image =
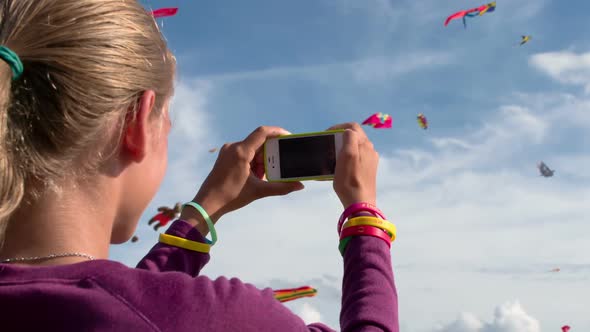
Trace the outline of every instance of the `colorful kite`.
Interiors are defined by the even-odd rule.
[[[546,177],[552,177],[554,174],[555,170],[551,170],[545,163],[541,161],[537,166],[541,174],[541,176]]]
[[[152,16],[153,14],[154,18],[159,18],[173,16],[177,14],[178,10],[178,8],[162,8],[152,11]]]
[[[418,123],[421,128],[425,130],[428,129],[428,122],[426,117],[421,113],[419,115],[418,113],[417,119]]]
[[[219,149],[215,148],[213,148],[207,151],[210,153],[214,153]]]
[[[391,128],[392,126],[392,118],[390,115],[382,113],[375,113],[365,120],[362,124],[371,126],[377,129],[382,128]]]
[[[532,36],[528,35],[523,35],[521,38],[520,46],[521,46],[530,41],[531,39],[532,41]]]
[[[560,268],[555,268],[549,271],[550,272],[555,272],[553,273],[557,272],[560,272],[561,271]]]
[[[479,7],[461,11],[453,14],[446,19],[444,26],[447,26],[452,20],[457,19],[462,19],[465,28],[466,26],[466,17],[472,17],[481,16],[486,13],[495,11],[496,5],[495,1]]]
[[[179,217],[181,212],[182,206],[179,202],[173,208],[163,207],[158,208],[159,213],[150,219],[148,223],[150,226],[157,221],[153,229],[156,231],[161,227],[166,226],[170,221]]]
[[[306,286],[298,288],[290,289],[273,290],[274,297],[281,302],[286,302],[294,300],[305,297],[313,297],[317,294],[317,290],[309,286]]]
[[[570,330],[570,326],[566,325],[565,325],[561,327],[562,331],[563,332],[568,332]]]

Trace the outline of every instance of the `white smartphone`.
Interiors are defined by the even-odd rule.
[[[336,161],[343,145],[343,130],[321,132],[287,135],[267,140],[264,147],[265,172],[267,180],[271,182],[283,182],[313,180],[331,180],[334,176]]]

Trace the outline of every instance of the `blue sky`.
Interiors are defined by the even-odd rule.
[[[466,30],[458,20],[443,28],[444,19],[452,12],[484,4],[476,1],[380,0],[225,1],[221,2],[152,0],[145,7],[181,7],[178,16],[162,20],[163,30],[179,62],[177,90],[172,109],[174,127],[170,143],[170,165],[164,184],[137,227],[141,242],[112,247],[112,258],[133,266],[158,238],[145,224],[157,206],[191,199],[216,159],[207,149],[241,139],[260,124],[281,126],[292,132],[318,131],[340,122],[361,121],[374,112],[390,113],[395,120],[392,130],[367,130],[381,155],[379,204],[401,230],[391,252],[399,294],[402,332],[523,332],[556,331],[567,322],[575,332],[590,330],[587,309],[590,305],[589,213],[590,197],[590,24],[587,19],[589,1],[514,0],[498,2],[496,12],[468,20]],[[213,278],[220,275],[236,276],[262,287],[297,286],[310,283],[320,289],[317,297],[288,305],[307,321],[320,320],[337,328],[342,267],[332,226],[341,209],[328,183],[309,183],[306,190],[287,197],[267,199],[227,216],[218,223],[220,240],[204,273]],[[553,179],[540,178],[535,165],[541,159],[557,171]],[[425,113],[431,126],[424,132],[416,123],[416,114]],[[531,34],[534,40],[522,47],[517,46],[522,34]],[[546,273],[554,267],[562,267],[559,274]],[[311,235],[304,231],[308,226],[319,229]]]

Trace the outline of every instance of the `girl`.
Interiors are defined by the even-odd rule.
[[[209,279],[198,274],[210,258],[208,252],[215,239],[214,224],[224,215],[258,199],[304,189],[301,183],[280,184],[264,182],[260,149],[266,139],[286,133],[279,127],[260,127],[242,141],[225,145],[204,184],[175,221],[135,269],[107,259],[109,245],[129,241],[141,215],[157,191],[166,169],[169,126],[168,104],[173,91],[175,61],[153,19],[136,0],[0,0],[0,218],[2,245],[0,252],[0,313],[2,330],[39,331],[332,331],[321,323],[307,325],[274,298],[271,289],[260,290],[237,279]],[[389,250],[389,234],[376,227],[371,236],[362,236],[373,226],[341,228],[344,266],[341,331],[398,331],[397,299]],[[346,129],[344,147],[337,163],[334,189],[345,208],[351,206],[341,223],[350,215],[353,221],[358,213],[381,216],[378,210],[370,205],[376,202],[376,178],[378,155],[358,124],[346,124],[333,127]],[[205,239],[211,231],[212,241]]]

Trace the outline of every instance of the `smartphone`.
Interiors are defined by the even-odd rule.
[[[344,130],[336,130],[321,132],[287,135],[274,138],[267,140],[264,147],[264,151],[265,169],[266,177],[269,182],[283,182],[313,180],[332,180],[334,176],[336,161],[342,148]]]

